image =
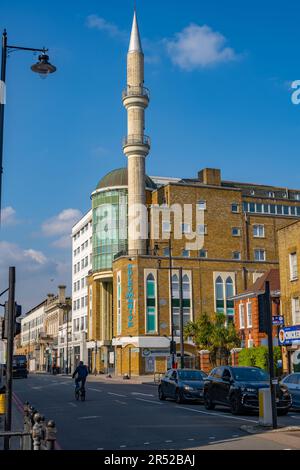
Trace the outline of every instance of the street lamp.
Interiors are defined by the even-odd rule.
[[[3,143],[4,121],[4,108],[6,100],[6,66],[8,54],[12,51],[19,50],[34,52],[39,52],[41,53],[36,64],[32,65],[31,68],[32,71],[39,74],[42,77],[46,77],[56,71],[56,67],[52,65],[49,61],[49,56],[47,55],[48,49],[44,48],[40,49],[34,48],[30,48],[12,45],[8,45],[7,34],[5,29],[2,35],[2,51],[1,70],[0,93],[0,224],[1,222],[2,192],[2,184],[3,162]]]

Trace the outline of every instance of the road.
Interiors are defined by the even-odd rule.
[[[207,411],[201,404],[188,404],[178,405],[171,401],[160,402],[157,397],[157,386],[125,383],[105,383],[97,381],[91,377],[87,385],[87,402],[75,402],[73,381],[69,377],[42,375],[31,375],[26,379],[14,379],[14,422],[21,424],[20,405],[27,400],[49,419],[55,419],[58,431],[57,440],[60,448],[66,450],[160,450],[200,449],[287,449],[300,449],[300,443],[291,438],[292,444],[287,446],[276,441],[246,434],[239,428],[244,424],[256,424],[258,417],[254,415],[232,416],[228,410],[219,408],[213,411]],[[287,425],[300,425],[300,412],[291,412],[289,416],[279,418],[279,423]]]

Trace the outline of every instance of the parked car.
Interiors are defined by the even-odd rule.
[[[292,397],[292,407],[295,408],[300,408],[300,372],[296,373],[293,373],[287,376],[283,379],[282,379],[281,383],[287,387]]]
[[[191,369],[170,369],[161,380],[158,389],[158,395],[160,400],[164,400],[167,398],[175,399],[177,403],[181,403],[185,401],[192,401],[203,400],[203,396],[204,380],[207,376],[204,371]]]
[[[259,368],[253,367],[234,367],[224,366],[213,369],[205,381],[204,388],[204,402],[206,409],[211,410],[215,408],[215,405],[221,405],[230,407],[232,414],[239,414],[246,410],[253,410],[258,411],[259,407],[259,389],[269,387],[269,376],[266,372]],[[292,399],[287,387],[280,384],[276,390],[276,399],[277,411],[279,415],[286,415],[292,405]]]
[[[28,376],[27,359],[26,355],[14,355],[13,357],[12,370],[13,378],[27,378]],[[3,375],[6,375],[6,365],[4,365],[3,370]]]

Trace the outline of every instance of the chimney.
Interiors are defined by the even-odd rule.
[[[206,185],[221,186],[221,170],[219,169],[205,168],[198,173],[198,178],[200,182]]]
[[[66,290],[66,286],[62,285],[60,285],[59,287],[58,285],[59,292],[58,297],[59,303],[60,303],[64,304],[66,300],[66,296],[65,292]]]

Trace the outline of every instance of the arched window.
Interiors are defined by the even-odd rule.
[[[216,280],[215,282],[215,286],[216,306],[216,312],[219,313],[224,313],[224,306],[225,308],[224,299],[224,285],[223,280],[220,275]]]
[[[174,334],[179,336],[180,332],[180,295],[179,288],[180,290],[179,277],[176,273],[172,277],[172,294],[173,298],[172,302],[173,318]],[[182,290],[183,312],[183,321],[184,327],[191,319],[191,285],[190,278],[186,273],[182,278]]]
[[[226,280],[226,313],[227,315],[232,317],[234,314],[234,302],[233,300],[229,300],[234,294],[234,285],[233,281],[231,277],[228,277]]]
[[[121,325],[122,321],[121,312],[121,277],[120,272],[117,277],[117,335],[120,335],[121,333],[122,328]]]
[[[154,276],[151,272],[147,277],[146,282],[146,333],[155,333],[157,329],[156,324],[156,285]]]

